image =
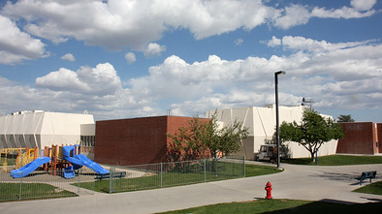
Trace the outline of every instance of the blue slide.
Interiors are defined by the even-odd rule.
[[[17,178],[24,177],[28,175],[42,165],[50,162],[51,158],[47,157],[42,157],[38,158],[19,169],[18,169],[11,171],[11,175],[13,178]]]
[[[74,169],[78,169],[82,167],[83,165],[83,164],[79,159],[75,158],[75,156],[73,157],[72,158],[70,154],[72,150],[74,153],[74,146],[63,146],[63,159],[68,161],[69,162],[73,164],[74,168]]]
[[[79,154],[74,157],[78,159],[84,163],[82,164],[96,172],[98,174],[105,174],[109,173],[109,171],[105,169],[97,163],[91,160],[84,155],[83,154]]]
[[[75,170],[76,169],[80,168],[84,165],[89,168],[91,169],[98,174],[106,174],[110,172],[99,165],[99,164],[91,160],[84,155],[83,154],[75,155],[73,156],[75,157],[70,157],[70,154],[73,150],[74,152],[74,146],[64,146],[63,149],[63,159],[73,164]]]

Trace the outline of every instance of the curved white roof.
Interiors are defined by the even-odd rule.
[[[73,144],[77,142],[68,142],[78,138],[79,141],[81,134],[81,125],[86,124],[94,124],[94,120],[93,115],[87,114],[57,113],[59,112],[29,111],[26,111],[0,117],[0,148],[20,147],[31,146],[38,146],[41,148],[45,146],[50,146],[50,144],[65,144],[63,143]]]

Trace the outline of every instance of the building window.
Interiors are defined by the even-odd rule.
[[[86,136],[82,135],[81,138],[81,147],[82,152],[94,152],[95,138],[95,136]]]

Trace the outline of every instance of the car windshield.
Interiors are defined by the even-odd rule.
[[[261,146],[260,152],[267,152],[267,147],[265,146]]]

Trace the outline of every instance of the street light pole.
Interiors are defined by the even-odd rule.
[[[277,152],[277,169],[280,169],[280,145],[279,128],[279,112],[278,95],[278,76],[280,75],[284,75],[287,73],[284,71],[277,71],[279,72],[275,72],[275,97],[276,115],[276,134]]]

